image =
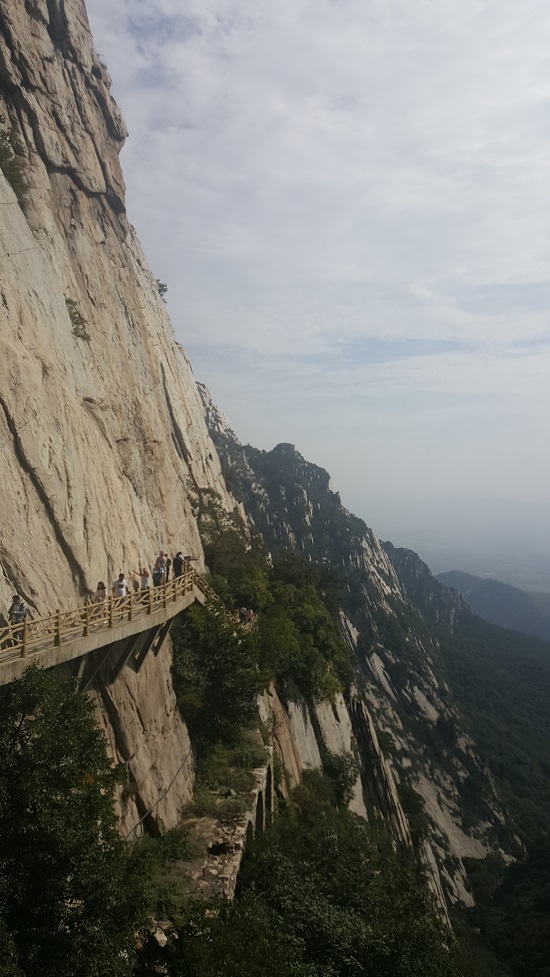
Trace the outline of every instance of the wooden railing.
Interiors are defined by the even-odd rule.
[[[248,633],[257,627],[257,618],[254,614],[252,619],[246,622],[242,622],[239,611],[230,611],[224,606],[218,593],[208,584],[206,580],[202,579],[202,584],[201,589],[209,601],[217,605],[217,609],[216,613],[222,614],[226,621],[230,625],[239,625],[240,633]]]
[[[176,602],[196,586],[206,597],[208,589],[205,580],[193,569],[188,567],[181,575],[164,584],[122,597],[117,598],[110,596],[103,602],[90,603],[73,610],[56,612],[50,616],[0,628],[0,664],[5,661],[38,653],[74,640],[87,637],[98,631],[115,629],[123,623],[147,616]]]

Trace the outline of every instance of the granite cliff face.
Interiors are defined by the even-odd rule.
[[[13,142],[27,188],[23,209],[0,171],[0,433],[5,486],[0,533],[0,605],[17,588],[36,615],[71,606],[95,588],[95,582],[150,562],[160,547],[194,553],[204,565],[195,512],[202,492],[216,495],[221,509],[231,513],[236,503],[226,489],[190,366],[174,338],[166,309],[127,216],[119,154],[127,132],[109,90],[110,78],[95,54],[83,2],[0,0],[0,117]],[[175,825],[194,788],[194,758],[188,733],[178,714],[170,676],[171,644],[167,642],[146,660],[138,674],[126,667],[112,683],[98,678],[90,690],[113,759],[126,765],[129,780],[117,801],[122,833]],[[355,742],[346,704],[320,705],[311,717],[304,705],[281,706],[274,689],[262,707],[272,716],[276,746],[293,785],[308,766],[320,766],[319,741],[335,753],[349,752]],[[381,576],[393,571],[378,545],[367,556],[381,562],[380,599],[389,587]],[[351,806],[366,814],[360,780]],[[406,822],[399,810],[395,833],[407,836]],[[275,527],[279,513],[270,516]]]
[[[0,116],[16,147],[17,159],[27,186],[23,211],[0,168],[0,445],[4,487],[0,525],[0,608],[5,609],[15,589],[23,595],[32,613],[45,614],[74,606],[103,578],[108,584],[122,568],[126,573],[154,559],[160,547],[171,552],[181,548],[203,560],[194,507],[202,489],[215,493],[223,510],[235,505],[225,488],[216,451],[210,440],[190,364],[175,340],[163,301],[126,214],[119,153],[127,132],[109,91],[110,79],[95,53],[83,0],[0,0]],[[155,804],[153,820],[172,826],[193,789],[193,760],[187,732],[175,706],[170,673],[170,643],[136,675],[125,669],[110,688],[95,687],[99,715],[113,758],[127,764],[131,782],[119,801],[123,830],[128,830]]]
[[[0,438],[5,487],[0,528],[0,604],[17,588],[38,613],[71,606],[98,582],[151,560],[160,548],[182,548],[200,557],[202,552],[193,511],[193,494],[206,488],[218,493],[224,506],[231,507],[215,452],[207,432],[190,365],[175,340],[163,301],[126,214],[119,153],[127,132],[109,90],[110,78],[95,54],[83,1],[0,0],[0,115],[13,138],[27,187],[23,212],[0,170]]]

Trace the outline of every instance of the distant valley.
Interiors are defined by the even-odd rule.
[[[444,586],[452,587],[462,595],[475,613],[487,621],[499,626],[533,635],[546,640],[550,640],[550,593],[528,592],[498,580],[480,577],[458,570],[438,574],[437,578]]]

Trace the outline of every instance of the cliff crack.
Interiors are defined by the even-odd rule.
[[[170,398],[168,390],[165,367],[161,364],[163,383],[163,387],[169,415],[172,427],[172,436],[174,444],[179,455],[188,467],[191,475],[191,456],[184,439],[183,433],[176,419]]]
[[[55,540],[64,554],[80,593],[84,593],[86,588],[82,585],[86,575],[71,547],[64,536],[63,531],[44,488],[36,472],[26,454],[21,440],[19,436],[16,423],[4,399],[0,394],[0,406],[4,412],[8,429],[12,435],[15,453],[17,459],[21,467],[27,474],[42,504],[53,529]]]

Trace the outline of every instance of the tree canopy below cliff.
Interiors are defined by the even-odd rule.
[[[124,977],[131,973],[135,931],[144,909],[142,871],[119,836],[112,795],[120,776],[107,759],[104,738],[94,722],[92,701],[51,672],[30,668],[21,679],[4,689],[0,713],[0,932],[3,936],[2,974],[26,977]]]
[[[310,774],[269,830],[249,850],[241,871],[239,899],[211,913],[200,907],[190,913],[171,962],[172,973],[178,977],[290,977],[402,977],[458,977],[450,934],[436,914],[423,879],[419,875],[410,852],[395,850],[383,827],[377,829],[344,809],[334,807],[331,783],[319,774]]]

